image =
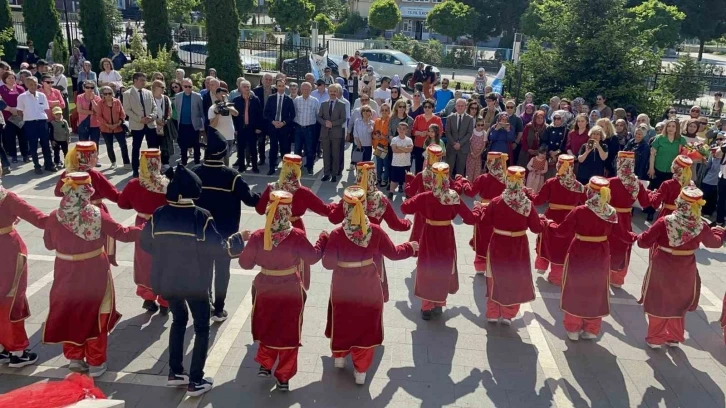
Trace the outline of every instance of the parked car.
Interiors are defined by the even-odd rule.
[[[281,72],[291,78],[304,78],[305,74],[312,71],[309,56],[303,56],[298,58],[283,60],[282,65]],[[337,78],[339,75],[338,64],[332,59],[329,56],[327,60],[327,65],[332,71],[332,75]]]
[[[401,80],[403,85],[408,89],[407,84],[416,68],[418,61],[404,53],[396,50],[388,49],[374,49],[370,50],[361,50],[359,55],[368,59],[369,64],[377,75],[378,77],[387,76],[391,78],[397,74]],[[440,71],[434,65],[433,70],[437,78],[436,82],[440,81]]]
[[[198,66],[205,67],[208,53],[206,41],[189,41],[175,44],[179,57],[186,66]],[[245,54],[246,50],[240,50],[239,52],[240,60],[245,72],[254,73],[259,73],[261,70],[261,65],[258,59],[249,55]]]

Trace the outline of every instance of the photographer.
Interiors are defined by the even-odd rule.
[[[596,125],[590,129],[588,142],[582,145],[579,152],[578,158],[579,165],[576,177],[582,184],[587,184],[592,176],[603,176],[605,169],[605,163],[608,156],[608,149],[606,144],[602,140],[603,134],[603,130],[600,126]]]
[[[229,158],[235,138],[235,130],[232,118],[238,116],[238,111],[234,108],[234,104],[228,101],[228,90],[224,88],[217,88],[215,92],[216,100],[208,110],[208,118],[210,122],[210,127],[215,129],[224,137],[228,147],[224,161],[225,165],[229,166]]]

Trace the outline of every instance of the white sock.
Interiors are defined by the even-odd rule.
[[[5,350],[3,346],[1,344],[0,346],[0,353],[3,353]]]
[[[18,357],[22,357],[24,352],[24,351],[20,350],[22,351],[13,351],[9,353],[12,355]]]

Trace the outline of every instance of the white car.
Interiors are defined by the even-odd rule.
[[[380,77],[386,76],[390,78],[397,74],[401,80],[402,85],[406,86],[416,68],[418,62],[406,54],[397,50],[387,49],[372,49],[370,50],[361,50],[359,55],[368,59],[369,66],[371,66],[376,74]],[[434,74],[435,72],[438,80],[440,77],[440,72],[438,68],[432,66]]]
[[[182,42],[176,44],[178,55],[182,62],[187,66],[200,67],[204,68],[206,64],[206,59],[208,54],[206,41],[190,41]],[[240,50],[239,53],[241,62],[245,72],[258,73],[261,71],[261,66],[260,61],[256,58],[246,54],[247,50]]]

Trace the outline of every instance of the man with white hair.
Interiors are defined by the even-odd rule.
[[[174,102],[176,110],[178,113],[178,142],[181,152],[181,164],[186,166],[188,161],[188,149],[191,147],[194,151],[194,164],[200,164],[201,157],[199,139],[199,132],[203,130],[206,116],[203,107],[203,103],[201,95],[192,89],[192,80],[189,78],[183,78],[181,82],[183,93],[175,97]]]
[[[175,74],[175,79],[181,83],[184,80],[185,76],[185,72],[183,69],[179,68],[180,69],[176,69]]]
[[[466,175],[466,159],[470,152],[470,140],[472,136],[474,128],[474,120],[466,111],[467,101],[462,98],[456,101],[455,106],[456,111],[447,117],[446,126],[447,143],[446,146],[446,161],[450,169],[450,174],[453,179],[457,174]]]
[[[259,98],[252,92],[250,81],[244,80],[239,83],[240,94],[233,99],[234,107],[239,113],[234,119],[236,134],[239,172],[244,173],[249,164],[251,165],[253,173],[259,173],[257,158],[257,149],[256,142],[259,136],[263,135],[264,123],[262,119],[263,115],[263,106]],[[244,163],[249,156],[250,163]],[[264,138],[263,141],[263,150],[261,154],[264,155]]]
[[[296,124],[295,135],[295,154],[302,156],[304,146],[306,161],[305,166],[309,175],[313,175],[313,166],[315,158],[315,141],[317,134],[315,132],[317,121],[317,117],[320,107],[320,103],[316,98],[311,95],[312,89],[312,85],[304,81],[300,87],[301,95],[297,96],[293,101],[295,108],[296,115],[294,120]]]
[[[238,77],[236,81],[236,87],[235,89],[230,91],[229,96],[229,101],[234,101],[235,98],[241,94],[241,83],[246,79],[243,77]]]
[[[320,140],[323,153],[324,165],[324,176],[322,181],[330,181],[335,183],[339,174],[341,160],[343,160],[341,154],[341,146],[344,142],[344,137],[345,131],[344,127],[347,117],[345,104],[338,101],[338,97],[342,95],[342,87],[338,84],[334,84],[329,87],[328,92],[330,99],[322,104],[318,113],[317,121],[321,126]]]

